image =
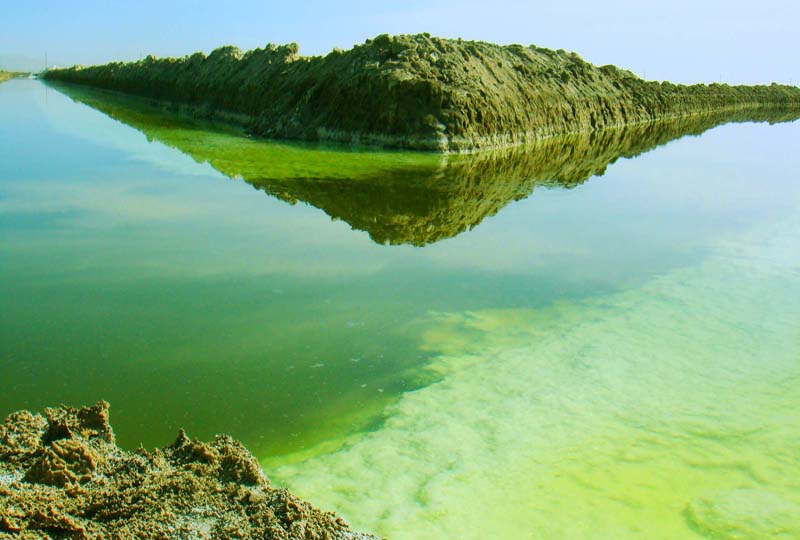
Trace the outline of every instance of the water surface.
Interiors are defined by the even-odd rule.
[[[108,399],[121,445],[159,446],[170,442],[179,426],[201,439],[223,431],[242,439],[262,459],[271,477],[321,506],[343,512],[354,526],[396,538],[538,538],[553,539],[798,538],[800,499],[800,189],[797,123],[723,125],[725,118],[709,118],[549,141],[534,148],[471,158],[279,144],[249,139],[237,131],[87,91],[49,88],[30,80],[0,84],[0,412]]]

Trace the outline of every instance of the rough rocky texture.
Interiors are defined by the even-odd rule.
[[[522,45],[501,46],[489,43],[436,38],[425,34],[389,37],[385,34],[345,52],[336,50],[323,57],[300,57],[297,44],[253,50],[246,53],[232,46],[218,48],[208,56],[200,53],[178,59],[149,57],[140,62],[51,70],[44,75],[47,79],[76,83],[184,104],[201,113],[213,114],[243,123],[255,134],[279,138],[341,141],[443,151],[460,151],[516,145],[558,135],[715,111],[759,107],[786,109],[800,107],[800,89],[787,86],[731,86],[720,84],[686,86],[644,80],[614,66],[596,67],[572,53]]]
[[[785,112],[768,108],[719,112],[556,137],[518,148],[454,156],[442,156],[406,153],[392,158],[380,153],[335,153],[307,148],[280,148],[277,154],[273,146],[222,132],[212,124],[174,113],[139,99],[68,85],[56,85],[57,89],[69,96],[143,132],[148,138],[178,149],[199,162],[206,162],[230,178],[242,179],[267,193],[290,203],[304,202],[320,208],[333,218],[344,220],[356,229],[367,231],[377,243],[424,245],[454,236],[473,227],[511,202],[529,197],[537,186],[572,188],[602,173],[620,157],[630,158],[680,137],[698,134],[726,122],[760,121],[779,122],[800,118],[800,110]]]
[[[109,420],[107,403],[101,402],[92,407],[79,409],[67,407],[47,409],[44,417],[24,411],[11,414],[0,428],[0,539],[91,539],[95,540],[160,539],[165,540],[180,539],[369,540],[375,537],[351,532],[343,520],[331,513],[323,512],[283,490],[272,487],[255,458],[238,442],[224,435],[206,443],[192,440],[181,431],[173,445],[154,451],[125,452],[116,446]]]

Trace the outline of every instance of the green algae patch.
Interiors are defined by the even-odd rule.
[[[337,451],[300,460],[264,459],[277,481],[304,495],[325,489],[324,501],[361,526],[395,539],[500,538],[667,540],[796,538],[800,477],[796,464],[800,429],[800,403],[795,389],[800,378],[796,324],[799,316],[797,275],[800,217],[796,214],[717,243],[709,257],[697,265],[673,270],[633,289],[538,309],[498,309],[434,314],[422,347],[437,354],[430,367],[442,377],[437,383],[406,394],[391,408],[381,429],[357,438]]]
[[[788,540],[800,537],[800,506],[770,492],[756,489],[738,489],[699,498],[691,503],[687,510],[687,517],[693,527],[709,537],[722,540],[761,539]]]
[[[320,57],[302,57],[296,44],[245,51],[229,46],[180,58],[147,58],[138,62],[49,70],[44,78],[148,97],[188,108],[193,114],[218,117],[244,125],[251,133],[274,138],[330,141],[451,152],[518,145],[557,135],[718,111],[752,108],[800,109],[800,89],[789,86],[676,85],[668,82],[646,81],[625,70],[610,66],[597,67],[581,59],[578,54],[520,45],[502,46],[484,42],[444,39],[421,34],[395,36],[381,35],[347,51],[335,51]]]
[[[365,231],[379,244],[424,246],[468,231],[512,202],[529,197],[538,188],[574,188],[603,173],[620,158],[629,159],[684,136],[697,135],[728,122],[787,122],[800,118],[800,110],[788,111],[766,108],[717,112],[560,136],[513,148],[462,155],[443,156],[429,153],[393,151],[362,151],[318,144],[288,144],[246,137],[242,129],[206,119],[194,118],[156,102],[72,85],[56,84],[55,88],[69,97],[142,132],[149,141],[157,141],[191,156],[197,162],[206,163],[231,179],[242,180],[272,196],[292,204],[307,203],[325,211],[331,218],[347,222],[352,228]]]

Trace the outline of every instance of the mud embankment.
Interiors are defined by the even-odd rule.
[[[587,132],[605,128],[716,112],[758,109],[800,110],[800,88],[773,84],[768,86],[684,85],[643,80],[632,73],[614,66],[594,66],[573,53],[519,45],[502,46],[489,43],[437,38],[424,34],[391,37],[384,34],[346,51],[336,50],[322,57],[300,57],[297,44],[244,51],[230,46],[181,58],[157,59],[151,56],[139,62],[50,70],[45,78],[122,92],[178,104],[197,114],[217,117],[245,125],[252,134],[282,139],[319,140],[452,152],[519,145],[563,134]]]

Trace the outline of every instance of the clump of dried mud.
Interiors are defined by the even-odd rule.
[[[91,407],[79,409],[68,407],[46,409],[44,416],[23,411],[11,414],[0,428],[0,539],[188,539],[375,540],[372,536],[352,532],[344,520],[332,513],[321,511],[284,490],[272,487],[256,459],[238,441],[222,435],[207,443],[191,440],[182,430],[173,445],[150,452],[143,449],[129,453],[116,446],[109,420],[109,404],[100,402]]]

